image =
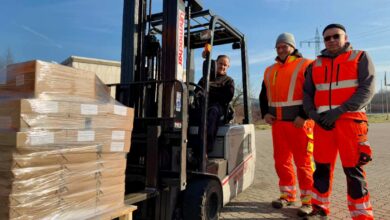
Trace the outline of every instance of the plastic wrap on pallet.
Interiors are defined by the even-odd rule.
[[[91,130],[33,130],[20,132],[8,131],[0,131],[0,148],[5,149],[10,149],[14,148],[34,151],[49,150],[56,150],[72,148],[88,147],[88,152],[128,152],[130,149],[131,131],[116,129],[93,129]]]
[[[132,109],[124,106],[120,104],[104,103],[98,102],[92,103],[88,103],[68,101],[59,101],[36,99],[26,99],[4,100],[0,100],[0,114],[4,115],[11,114],[16,111],[16,113],[21,114],[44,114],[52,116],[58,116],[62,117],[73,116],[83,117],[94,116],[115,116],[130,117],[133,113]]]
[[[105,209],[115,208],[123,204],[124,194],[124,175],[126,166],[125,153],[83,153],[46,151],[42,152],[27,153],[13,152],[0,158],[0,175],[0,216],[7,217],[4,219],[48,219],[63,218],[68,216],[81,217],[92,216],[102,212],[101,207],[106,205]],[[4,170],[4,164],[8,164]]]
[[[94,73],[60,65],[39,61],[31,61],[12,65],[0,71],[0,219],[85,219],[122,206],[124,202],[124,176],[126,165],[126,154],[130,148],[131,134],[134,114],[133,109],[125,107],[111,98],[108,89]]]
[[[101,190],[100,195],[93,198],[96,193],[96,191],[83,192],[66,196],[62,196],[60,200],[55,202],[47,201],[38,205],[31,203],[22,204],[16,207],[11,207],[10,212],[6,213],[2,213],[0,209],[0,219],[19,220],[23,220],[48,219],[52,220],[59,219],[96,219],[93,217],[99,215],[102,213],[115,210],[124,206],[122,201],[118,199],[119,196],[123,196],[124,192],[114,192],[112,190],[119,187],[115,185],[111,187],[111,189]]]
[[[21,131],[35,129],[121,129],[131,131],[133,122],[133,109],[119,104],[105,103],[83,103],[63,101],[52,101],[37,99],[18,99],[14,100],[0,100],[0,130],[8,130]]]
[[[94,73],[61,65],[36,60],[16,64],[8,65],[6,69],[1,72],[0,81],[0,97],[4,99],[27,98],[37,98],[45,100],[59,100],[79,102],[109,102],[113,101],[110,96],[109,90]]]

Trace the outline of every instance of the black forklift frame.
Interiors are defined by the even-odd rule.
[[[121,84],[111,84],[117,88],[117,100],[127,106],[135,108],[135,116],[132,142],[139,137],[147,139],[145,143],[146,147],[145,176],[145,190],[125,196],[126,203],[135,203],[154,197],[161,197],[156,200],[154,205],[161,208],[155,208],[155,219],[172,219],[174,206],[179,192],[184,190],[188,179],[186,163],[187,152],[188,114],[188,89],[195,84],[188,79],[193,79],[193,59],[194,49],[203,48],[207,42],[209,45],[238,44],[241,49],[242,77],[244,110],[243,124],[251,123],[250,101],[248,97],[249,84],[248,79],[248,67],[246,43],[245,36],[222,18],[214,14],[209,10],[201,10],[199,0],[187,0],[187,6],[183,0],[163,0],[163,12],[151,15],[151,7],[147,15],[147,0],[124,0],[122,40],[121,69]],[[176,136],[172,133],[180,131],[180,167],[178,176],[173,174],[171,181],[169,175],[164,179],[165,183],[162,189],[159,171],[159,139],[164,135],[168,137]],[[146,63],[145,58],[146,51],[145,42],[147,23],[149,30],[162,34],[161,70],[162,74],[161,79],[150,80],[146,79],[145,67]],[[130,87],[138,85],[153,85],[157,87],[162,84],[162,96],[160,102],[164,99],[164,104],[160,103],[162,113],[161,117],[153,118],[144,118],[140,110],[145,100],[137,100],[141,94],[140,90],[131,90]],[[187,48],[186,63],[186,83],[177,79],[176,59],[177,53],[178,10],[185,11],[187,28],[184,34],[184,44]],[[196,172],[189,172],[195,175],[210,175],[206,173],[206,152],[207,120],[206,116],[210,75],[211,52],[206,56],[207,64],[207,72],[205,90],[205,99],[202,111],[202,119],[200,130],[202,137],[202,156],[200,166]],[[175,111],[174,100],[176,91],[181,92],[181,111]],[[144,134],[137,134],[137,124],[150,123]],[[198,39],[198,37],[204,30],[210,30],[210,39]],[[197,18],[206,19],[207,23],[201,23],[191,26],[191,21]],[[173,124],[180,122],[180,129],[176,129]],[[158,29],[161,24],[163,29]]]

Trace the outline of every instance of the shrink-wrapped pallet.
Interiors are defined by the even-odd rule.
[[[93,73],[59,65],[40,61],[32,61],[10,65],[0,72],[0,219],[82,219],[89,218],[104,212],[123,206],[126,162],[126,155],[129,151],[134,114],[132,109],[122,105],[111,98],[107,88]]]

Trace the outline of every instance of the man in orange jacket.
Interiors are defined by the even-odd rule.
[[[302,103],[303,95],[304,73],[306,68],[311,62],[310,60],[303,58],[295,47],[295,40],[293,35],[289,33],[281,33],[277,39],[276,44],[276,49],[277,55],[275,63],[267,68],[264,73],[264,79],[259,99],[262,115],[266,123],[272,125],[272,131],[274,154],[275,168],[279,178],[279,189],[281,193],[280,197],[272,202],[273,208],[282,208],[293,204],[296,199],[296,176],[294,170],[293,159],[297,168],[297,176],[299,181],[300,195],[302,205],[299,209],[297,214],[302,217],[311,212],[311,195],[312,175],[313,171],[311,165],[311,152],[308,135],[306,135],[306,131],[311,132],[313,123],[306,123],[306,114],[304,113]]]
[[[312,200],[313,210],[305,219],[326,219],[329,213],[330,197],[333,179],[333,171],[338,151],[347,180],[348,206],[352,220],[374,219],[363,168],[371,159],[371,149],[367,137],[367,117],[365,113],[366,106],[372,98],[374,93],[374,77],[375,71],[371,59],[365,51],[353,50],[347,36],[345,27],[339,24],[331,24],[324,28],[323,35],[326,49],[324,49],[314,62],[307,68],[304,89],[304,107],[309,116],[317,122],[314,131],[314,157],[316,168],[313,176],[314,180]]]

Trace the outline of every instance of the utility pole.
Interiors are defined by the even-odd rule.
[[[320,56],[320,43],[322,42],[319,34],[318,28],[316,28],[316,31],[314,39],[302,41],[300,41],[300,47],[302,47],[302,44],[307,44],[309,48],[310,46],[310,44],[313,43],[315,44],[315,56],[316,58],[319,54]]]
[[[389,116],[388,105],[389,100],[388,102],[388,93],[387,86],[389,86],[389,84],[387,84],[386,76],[387,74],[385,71],[384,81],[386,82],[384,84],[385,86],[386,103],[386,120],[389,120]]]
[[[383,82],[382,79],[380,84],[381,86],[381,91],[380,89],[381,93],[381,102],[382,110],[382,114],[384,114],[384,95],[383,88],[382,84],[383,86]]]
[[[371,111],[371,101],[368,105],[367,110],[368,114],[369,114],[373,113]]]

